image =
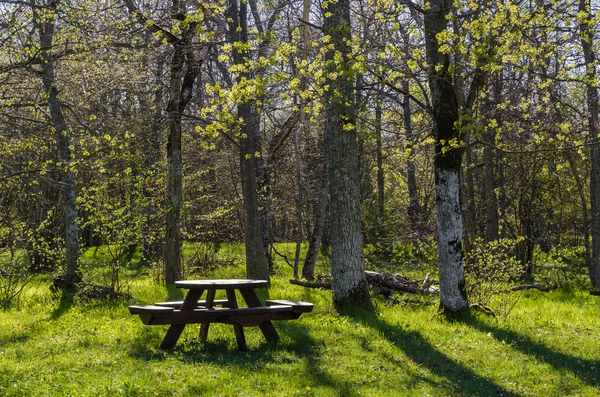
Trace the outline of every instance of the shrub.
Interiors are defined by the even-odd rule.
[[[22,293],[27,285],[32,279],[33,275],[29,270],[30,264],[25,251],[20,250],[18,251],[13,250],[1,256],[4,260],[0,263],[0,309],[4,309]]]
[[[474,242],[472,250],[464,255],[464,262],[468,296],[472,303],[484,308],[493,310],[497,314],[507,316],[520,295],[507,293],[512,283],[522,276],[522,266],[515,256],[518,240],[506,238],[486,243],[480,238]]]

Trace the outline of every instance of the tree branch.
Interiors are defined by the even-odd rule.
[[[143,14],[135,4],[133,0],[123,0],[123,2],[127,8],[130,14],[145,28],[155,33],[159,32],[164,35],[169,43],[173,43],[177,42],[181,39],[174,35],[166,28],[162,27],[156,23],[148,17]]]

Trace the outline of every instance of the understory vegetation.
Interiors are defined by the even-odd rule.
[[[320,396],[449,396],[462,395],[485,396],[597,396],[600,389],[600,340],[598,336],[600,299],[578,284],[578,277],[585,281],[585,274],[568,276],[570,281],[547,293],[535,290],[511,292],[512,309],[508,315],[491,316],[477,311],[451,319],[436,314],[436,298],[403,299],[409,297],[396,294],[396,305],[380,295],[374,298],[376,313],[359,312],[346,317],[338,315],[332,307],[331,291],[299,287],[288,283],[293,271],[282,259],[276,260],[270,288],[261,291],[261,298],[302,300],[314,303],[314,311],[295,320],[274,323],[281,337],[279,343],[268,344],[256,328],[247,329],[248,352],[236,350],[234,333],[230,326],[218,324],[212,326],[205,347],[198,342],[199,327],[188,326],[176,348],[170,352],[157,349],[167,327],[143,325],[137,316],[130,315],[127,307],[134,300],[143,303],[180,299],[185,291],[156,284],[151,265],[143,263],[137,249],[130,256],[122,271],[122,288],[131,296],[101,300],[50,292],[51,275],[38,275],[12,304],[0,313],[0,396],[265,396],[315,395]],[[242,278],[245,273],[242,244],[224,244],[211,250],[216,265],[201,269],[188,269],[189,278]],[[397,263],[397,271],[419,279],[436,267],[410,262]],[[87,262],[100,262],[109,255],[109,247],[89,248],[82,256]],[[84,274],[84,282],[101,281],[100,267],[93,267],[94,271]],[[200,247],[188,243],[185,262],[191,264]],[[294,248],[292,244],[282,244],[277,247],[282,254],[291,254]],[[316,273],[327,273],[328,262],[320,259]],[[548,273],[544,282],[562,278]]]

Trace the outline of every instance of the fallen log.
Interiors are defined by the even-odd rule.
[[[600,290],[591,290],[590,293],[590,295],[596,296],[600,296]]]
[[[439,294],[439,290],[435,287],[430,286],[431,282],[427,276],[424,282],[419,283],[419,282],[407,279],[399,275],[392,275],[374,272],[372,271],[365,271],[365,273],[367,280],[371,286],[385,287],[393,290],[411,293],[414,294]]]
[[[371,289],[376,293],[380,293],[387,296],[390,296],[390,290],[404,292],[414,294],[439,294],[439,288],[430,285],[436,281],[431,280],[428,274],[423,281],[418,281],[410,280],[399,275],[384,274],[371,271],[365,271],[365,275]],[[311,281],[289,280],[291,284],[297,285],[310,288],[314,288],[331,289],[331,282]]]

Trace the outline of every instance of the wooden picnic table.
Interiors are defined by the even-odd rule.
[[[187,324],[201,323],[200,336],[201,343],[206,341],[210,324],[215,322],[229,324],[233,326],[239,350],[247,350],[243,327],[258,326],[268,342],[278,340],[278,335],[271,321],[276,320],[288,320],[297,319],[302,313],[311,312],[313,308],[312,303],[281,300],[267,300],[264,307],[260,301],[254,289],[266,287],[269,283],[264,280],[222,279],[220,280],[185,280],[175,282],[176,287],[190,290],[183,301],[161,302],[147,306],[129,306],[130,313],[138,315],[145,325],[170,325],[168,330],[160,346],[161,349],[170,349],[174,347]],[[235,290],[238,290],[246,303],[247,307],[239,307],[236,296]],[[224,290],[226,294],[226,299],[216,300],[216,290]],[[206,290],[206,297],[204,301],[200,299]]]

